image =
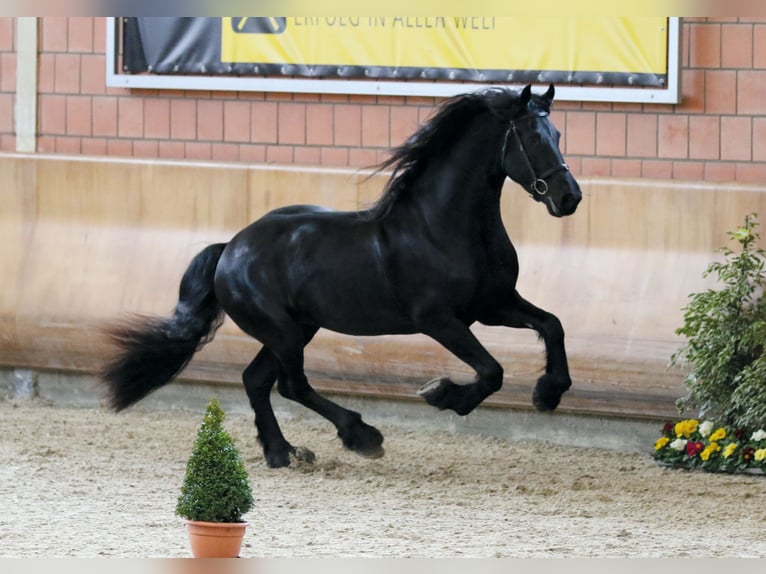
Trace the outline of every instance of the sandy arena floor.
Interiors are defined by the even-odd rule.
[[[371,462],[344,451],[330,426],[294,420],[282,424],[289,441],[311,448],[317,454],[317,464],[273,471],[264,465],[250,417],[230,415],[225,423],[241,451],[252,480],[256,506],[246,517],[250,523],[242,557],[595,557],[766,557],[766,478],[659,469],[648,456],[438,433],[410,432],[384,426],[386,457]],[[175,502],[201,413],[136,409],[117,415],[96,409],[53,407],[38,402],[21,405],[0,401],[0,557],[182,557],[190,555],[183,521],[174,515]]]

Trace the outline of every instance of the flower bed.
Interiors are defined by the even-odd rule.
[[[766,474],[766,429],[753,430],[743,428],[731,429],[717,425],[711,421],[700,421],[696,419],[687,419],[675,423],[669,422],[664,425],[661,436],[655,442],[654,458],[658,463],[675,468],[700,469],[711,472],[742,473]]]

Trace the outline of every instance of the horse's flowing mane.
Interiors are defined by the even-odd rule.
[[[469,123],[480,114],[488,112],[502,121],[509,121],[518,111],[519,94],[511,90],[499,88],[492,88],[482,91],[458,95],[444,101],[433,115],[411,136],[402,144],[392,150],[391,156],[376,166],[375,174],[390,168],[392,172],[381,196],[370,210],[373,216],[384,216],[400,196],[422,174],[428,161],[442,155],[465,131]]]

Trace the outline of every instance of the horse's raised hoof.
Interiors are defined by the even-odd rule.
[[[339,432],[339,435],[345,448],[354,452],[360,456],[371,459],[377,459],[383,457],[385,452],[382,446],[383,440],[383,436],[378,429],[358,420],[350,428],[346,429],[343,433]]]
[[[567,381],[560,381],[551,375],[547,374],[541,377],[538,382],[533,391],[532,398],[532,402],[534,406],[538,411],[543,412],[555,410],[558,406],[564,392],[571,386],[571,382]]]
[[[469,414],[475,408],[476,403],[472,401],[471,392],[474,388],[470,385],[458,385],[446,377],[432,379],[418,390],[417,394],[423,398],[429,404],[441,410],[451,409],[461,416]]]
[[[429,404],[442,410],[448,408],[446,401],[449,394],[456,385],[449,379],[445,377],[439,377],[431,380],[424,384],[416,393],[420,396]]]

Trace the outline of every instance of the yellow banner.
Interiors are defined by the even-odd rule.
[[[530,73],[555,74],[558,82],[661,84],[667,72],[668,19],[664,17],[532,17],[459,16],[453,17],[421,16],[350,16],[342,17],[222,17],[221,60],[226,63],[263,65],[273,74],[276,66],[288,66],[282,73],[289,75],[371,77],[433,77],[443,79],[467,79],[459,71],[470,71],[470,79],[486,81],[517,81]]]

